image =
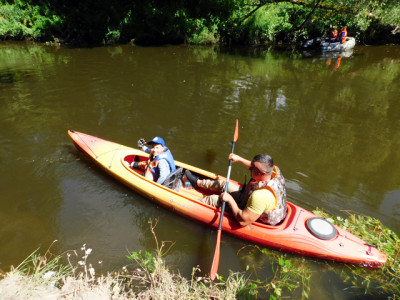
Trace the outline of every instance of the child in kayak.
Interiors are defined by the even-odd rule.
[[[159,137],[154,137],[151,141],[147,142],[142,138],[138,140],[138,147],[143,151],[150,154],[149,161],[145,162],[132,162],[131,167],[136,168],[144,169],[149,174],[145,176],[148,177],[160,184],[162,184],[168,176],[168,175],[176,170],[174,159],[170,150],[165,146],[165,142],[163,138]],[[151,148],[147,147],[146,144],[150,146]]]

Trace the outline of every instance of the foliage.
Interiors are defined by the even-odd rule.
[[[87,0],[83,1],[72,1],[67,5],[65,1],[55,0],[46,1],[40,0],[24,0],[10,1],[0,0],[0,37],[4,38],[52,40],[58,38],[63,41],[89,45],[99,43],[109,44],[125,42],[133,39],[136,43],[147,44],[182,43],[207,44],[221,42],[252,44],[267,43],[282,41],[291,42],[326,34],[334,27],[347,24],[350,34],[359,38],[372,33],[371,28],[379,28],[385,34],[389,34],[391,30],[399,30],[400,16],[400,4],[394,0],[385,1],[375,0],[337,0],[305,0],[301,1],[287,0],[205,0],[200,2],[191,0],[165,1],[161,0],[141,1],[114,0],[108,1]],[[374,39],[383,38],[380,34]]]
[[[43,256],[37,253],[39,249],[37,249],[32,253],[20,264],[15,268],[11,268],[11,273],[18,273],[30,277],[30,281],[34,282],[36,284],[51,283],[52,286],[59,285],[61,281],[64,277],[69,276],[72,272],[72,268],[68,265],[64,265],[61,263],[62,255],[55,255],[50,252],[51,248],[56,241],[54,241],[47,250]]]
[[[297,256],[291,256],[286,253],[257,246],[247,246],[239,250],[243,253],[245,248],[249,248],[246,254],[241,256],[241,259],[245,259],[251,266],[247,265],[248,270],[253,269],[257,274],[256,265],[262,265],[264,269],[266,265],[270,264],[271,266],[272,275],[268,275],[264,280],[260,280],[260,275],[256,275],[257,279],[250,280],[249,285],[251,284],[257,295],[261,295],[261,298],[277,299],[289,297],[299,299],[305,299],[309,298],[311,287],[311,280],[313,272],[309,266],[306,258]]]
[[[345,283],[351,283],[351,288],[354,293],[381,296],[382,292],[395,299],[400,297],[400,265],[399,261],[400,245],[400,238],[391,230],[385,226],[377,219],[370,217],[352,214],[348,218],[336,217],[331,217],[322,210],[317,209],[314,213],[328,219],[333,223],[358,236],[366,242],[377,246],[377,248],[385,252],[387,256],[387,262],[379,269],[372,271],[369,269],[361,266],[347,265],[345,269],[338,270],[334,268],[332,270],[338,273]]]
[[[242,36],[241,39],[248,39],[253,44],[257,44],[276,41],[278,36],[288,34],[293,27],[293,25],[290,21],[290,9],[292,9],[292,5],[285,3],[279,3],[262,7],[244,22],[241,31]]]
[[[52,39],[51,31],[56,31],[59,27],[62,21],[60,17],[50,12],[46,6],[42,6],[32,5],[23,1],[17,1],[13,4],[4,3],[0,0],[0,38],[7,39],[7,38],[26,39],[30,38],[35,40],[39,39],[48,40]]]
[[[218,28],[216,24],[214,24],[209,28],[205,19],[195,19],[191,24],[192,29],[191,30],[191,34],[187,37],[187,41],[191,44],[205,45],[206,44],[215,44],[219,40],[218,35]]]
[[[273,290],[275,295],[281,296],[281,292],[284,288],[292,292],[297,288],[301,288],[301,300],[309,297],[310,288],[311,270],[305,266],[304,261],[298,260],[286,259],[282,256],[278,258],[278,265],[274,277],[271,281],[269,285]],[[301,285],[298,283],[301,282]]]

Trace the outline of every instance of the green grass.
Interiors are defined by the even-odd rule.
[[[29,277],[31,282],[39,285],[45,283],[49,283],[55,286],[64,278],[72,274],[72,269],[70,265],[65,265],[61,263],[63,256],[62,254],[58,255],[54,255],[50,250],[53,245],[56,241],[55,240],[47,250],[43,256],[39,254],[39,248],[32,253],[20,264],[15,268],[11,268],[11,273],[17,273]]]

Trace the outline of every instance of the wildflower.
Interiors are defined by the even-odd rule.
[[[55,271],[49,271],[47,272],[43,275],[44,280],[45,279],[50,279],[55,273]]]
[[[90,249],[89,247],[85,252],[86,255],[89,255],[92,251],[91,247]]]
[[[94,277],[95,273],[95,269],[93,268],[91,264],[89,264],[89,273],[91,277]]]
[[[78,261],[78,264],[82,266],[86,264],[85,263],[84,261]]]

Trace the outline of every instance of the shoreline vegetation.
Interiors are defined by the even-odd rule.
[[[248,271],[254,274],[231,272],[226,279],[219,275],[215,282],[206,277],[199,276],[200,270],[198,266],[193,268],[191,278],[186,278],[171,271],[165,263],[163,258],[174,245],[170,242],[158,242],[155,231],[157,221],[150,221],[150,228],[156,243],[156,249],[154,253],[147,251],[131,252],[126,257],[129,264],[114,272],[98,273],[88,258],[93,250],[83,245],[79,251],[74,250],[55,255],[51,251],[54,241],[42,256],[38,249],[30,255],[17,267],[11,267],[9,272],[0,271],[0,295],[5,299],[176,299],[254,299],[258,298],[281,299],[289,297],[299,299],[308,299],[312,293],[311,282],[314,276],[321,276],[320,272],[316,273],[312,268],[308,259],[295,255],[290,256],[284,253],[257,246],[246,246],[246,250],[239,250],[238,255],[242,252],[246,252],[245,257],[250,262],[255,255],[264,255],[272,269],[272,275],[262,280],[258,278],[253,279],[257,273],[254,266],[247,266]],[[400,299],[400,238],[375,218],[351,214],[346,218],[330,216],[322,210],[317,209],[313,212],[357,235],[369,243],[374,244],[388,255],[387,263],[381,268],[372,270],[360,266],[339,264],[326,261],[323,266],[326,272],[342,281],[344,286],[356,297],[369,296],[390,299]]]
[[[349,0],[345,1],[323,0],[234,0],[225,1],[205,0],[200,2],[188,0],[183,1],[99,0],[72,1],[67,5],[64,1],[52,0],[48,1],[38,0],[0,0],[0,40],[31,40],[55,45],[78,46],[91,46],[133,43],[138,45],[189,44],[208,45],[212,44],[229,45],[300,45],[306,40],[318,37],[328,37],[332,29],[346,25],[350,36],[355,37],[358,44],[400,44],[400,2],[396,0]]]

